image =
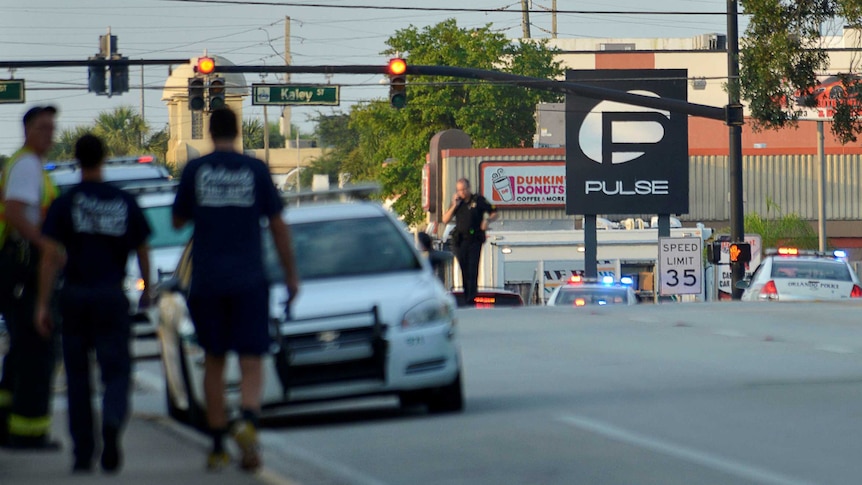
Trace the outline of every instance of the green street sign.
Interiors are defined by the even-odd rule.
[[[252,105],[316,105],[335,106],[340,104],[339,93],[339,86],[323,85],[300,85],[288,84],[284,85],[266,84],[252,84]]]
[[[11,103],[25,103],[25,94],[24,79],[13,79],[11,80],[0,80],[0,104]]]

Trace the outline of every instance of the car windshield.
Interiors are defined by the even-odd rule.
[[[851,275],[846,264],[839,261],[834,261],[824,260],[820,261],[810,260],[799,260],[776,258],[773,262],[771,277],[776,278],[793,278],[815,280],[825,280],[852,281]]]
[[[625,288],[561,288],[554,305],[572,305],[576,306],[593,305],[627,304],[627,294]]]
[[[150,226],[152,232],[149,241],[150,248],[158,248],[180,246],[184,246],[190,238],[193,231],[192,225],[188,224],[179,230],[174,229],[172,225],[172,210],[171,206],[152,206],[154,207],[143,208],[144,215]]]
[[[421,264],[410,244],[401,233],[401,229],[384,216],[378,217],[310,222],[290,225],[299,276],[302,281],[348,276],[381,274],[420,269]],[[281,269],[268,229],[264,234],[264,259],[268,277],[272,282],[283,281]]]

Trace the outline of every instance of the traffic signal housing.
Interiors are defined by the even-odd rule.
[[[387,69],[387,75],[389,76],[390,84],[389,96],[390,104],[393,108],[400,109],[406,106],[407,101],[406,86],[406,73],[407,65],[405,60],[400,58],[395,58],[390,60]]]
[[[188,84],[188,106],[191,111],[202,111],[205,107],[205,80],[201,77],[194,77],[189,79]]]
[[[212,111],[225,107],[225,78],[218,76],[214,76],[210,78],[208,90],[208,96],[209,110]]]
[[[721,260],[721,242],[717,241],[709,243],[706,247],[707,251],[707,259],[709,263],[714,264],[719,264]]]
[[[103,95],[107,94],[106,71],[106,66],[103,64],[90,64],[88,67],[88,92],[96,93],[98,95]],[[101,59],[97,57],[90,57],[90,60]]]
[[[751,260],[751,243],[731,243],[729,248],[729,252],[730,258],[731,263],[749,263]]]
[[[121,94],[129,91],[129,67],[126,62],[114,63],[110,69],[110,82],[111,80],[110,90],[111,94]],[[117,60],[126,61],[127,57],[119,57]]]

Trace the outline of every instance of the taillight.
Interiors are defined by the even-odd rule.
[[[859,286],[854,284],[850,294],[851,298],[862,298],[862,290]]]
[[[773,280],[770,280],[761,288],[759,296],[761,300],[778,300],[778,294],[776,286]]]

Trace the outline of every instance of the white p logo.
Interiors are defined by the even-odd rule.
[[[641,157],[650,146],[661,142],[665,133],[664,122],[670,119],[670,112],[651,108],[635,106],[612,101],[601,101],[585,117],[579,132],[579,142],[581,149],[586,156],[597,163],[608,161],[613,164],[625,163]],[[660,97],[653,92],[634,90],[628,93],[654,97]]]

